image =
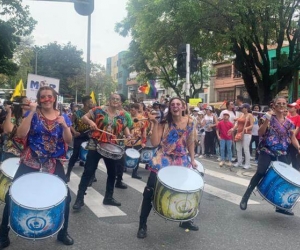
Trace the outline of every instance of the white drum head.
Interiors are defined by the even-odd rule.
[[[196,191],[200,189],[203,189],[204,185],[204,182],[200,174],[196,173],[195,171],[185,167],[177,166],[170,166],[162,168],[158,172],[157,178],[164,184],[173,189],[185,191]]]
[[[100,143],[100,145],[99,146],[109,152],[114,153],[122,153],[122,148],[121,148],[116,145],[109,143]]]
[[[12,180],[13,179],[18,168],[19,167],[20,159],[19,157],[13,157],[15,158],[10,158],[3,161],[1,165],[1,170],[3,174]]]
[[[82,148],[85,149],[86,149],[86,147],[88,143],[89,142],[83,142],[81,145]]]
[[[131,148],[127,148],[129,149],[125,149],[127,150],[125,151],[127,156],[129,156],[131,158],[136,159],[140,157],[140,153],[135,149]]]
[[[300,186],[300,172],[297,171],[297,170],[290,166],[282,162],[278,161],[275,161],[271,163],[271,164],[276,172],[284,178],[288,180],[294,184],[298,186]]]
[[[37,172],[39,173],[32,173],[26,174],[16,179],[12,184],[10,190],[10,194],[15,203],[22,205],[23,207],[39,209],[46,208],[53,206],[60,203],[67,195],[67,189],[66,185],[61,178],[51,174]]]

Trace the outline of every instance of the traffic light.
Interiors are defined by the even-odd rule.
[[[74,7],[77,13],[84,16],[88,16],[92,14],[94,10],[94,0],[75,0],[74,3]]]
[[[192,54],[191,53],[190,66],[190,70],[191,74],[192,74],[198,71],[198,65],[200,61],[198,60],[197,56],[196,56]]]
[[[177,74],[182,78],[186,77],[186,45],[182,45],[178,48],[177,59]]]

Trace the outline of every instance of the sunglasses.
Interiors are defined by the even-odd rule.
[[[54,96],[50,95],[44,95],[40,96],[39,100],[40,98],[40,102],[44,102],[51,101],[55,100]]]

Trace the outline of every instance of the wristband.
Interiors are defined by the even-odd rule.
[[[272,116],[273,115],[271,115],[267,113],[265,115],[266,119],[270,121]]]

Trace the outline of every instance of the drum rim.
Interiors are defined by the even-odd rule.
[[[30,173],[24,174],[18,177],[17,179],[13,180],[9,189],[9,195],[11,199],[15,204],[23,206],[21,207],[24,208],[29,209],[42,210],[49,209],[54,207],[62,203],[66,198],[68,194],[68,188],[67,184],[63,181],[63,179],[56,175],[44,172],[32,172]],[[15,181],[16,181],[22,177],[26,175],[28,175],[37,174],[37,173],[41,174],[45,174],[53,176],[59,178],[64,184],[65,190],[66,188],[66,193],[64,197],[58,202],[54,205],[53,205],[46,207],[39,208],[26,206],[16,201],[13,197],[11,193],[12,187]]]
[[[288,179],[286,178],[288,177],[283,176],[274,166],[273,168],[273,163],[275,162],[279,162],[284,164],[288,166],[289,168],[293,169],[295,168],[291,167],[285,163],[284,162],[276,161],[272,161],[272,162],[269,167],[268,170],[268,172],[271,167],[280,177],[281,177],[288,182],[293,184],[294,185],[298,187],[300,187],[300,184],[296,184],[295,182]]]
[[[2,174],[11,180],[13,180],[14,176],[12,176],[6,175],[8,174],[4,172],[2,167],[4,162],[9,160],[13,160],[18,159],[19,164],[20,166],[20,157],[12,157],[10,158],[9,158],[5,160],[1,163],[0,170]]]
[[[181,190],[171,187],[161,180],[161,177],[160,179],[158,173],[157,176],[157,180],[160,180],[161,183],[165,185],[164,186],[169,188],[170,189],[181,193],[185,193],[189,192],[194,193],[200,190],[204,190],[204,187],[205,183],[203,178],[201,174],[199,173],[201,172],[196,172],[191,169],[189,170],[191,170],[200,176],[201,180],[202,180],[203,184],[199,189],[191,190]],[[181,166],[175,165],[171,165],[172,167],[176,167],[189,169],[189,168]],[[163,169],[168,167],[163,167],[165,168],[161,168],[158,172]]]

